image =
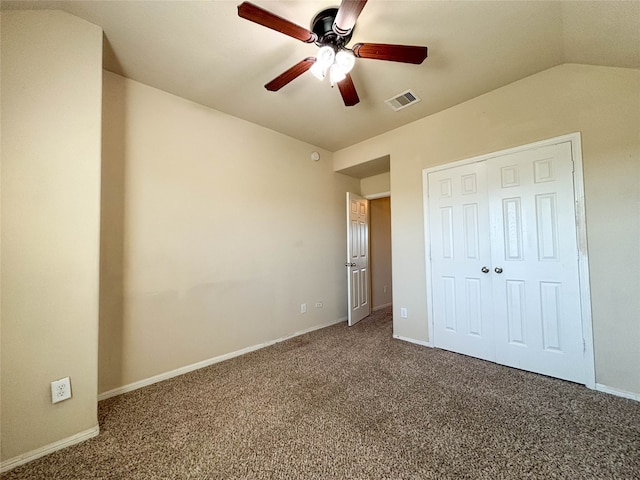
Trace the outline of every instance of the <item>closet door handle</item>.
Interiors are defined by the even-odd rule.
[[[504,270],[500,267],[496,267],[494,271],[496,272],[494,273],[501,274],[503,271]]]
[[[488,273],[490,271],[488,267],[484,266],[484,268],[483,266],[481,270],[482,272],[483,273]]]

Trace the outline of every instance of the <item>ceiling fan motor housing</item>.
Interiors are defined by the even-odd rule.
[[[353,29],[346,35],[339,35],[334,31],[333,26],[339,8],[329,8],[319,12],[314,18],[311,25],[311,31],[317,35],[316,45],[321,46],[332,46],[336,51],[342,49],[351,40]]]

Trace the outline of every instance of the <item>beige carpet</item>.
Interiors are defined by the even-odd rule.
[[[640,403],[589,390],[585,387],[438,350],[391,339],[391,311],[383,309],[354,327],[334,326],[192,373],[101,402],[99,409],[100,436],[17,468],[2,477],[8,479],[464,479],[640,479]]]

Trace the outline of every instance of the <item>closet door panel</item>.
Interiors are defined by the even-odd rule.
[[[486,192],[486,171],[484,163],[475,163],[429,174],[429,207],[432,274],[431,278],[434,324],[433,338],[435,346],[489,360],[494,360],[493,331],[491,313],[491,298],[492,290],[488,270],[490,258],[488,202]]]
[[[570,142],[502,156],[487,161],[488,191],[492,237],[491,243],[493,302],[495,333],[496,361],[502,364],[552,376],[583,383],[583,348],[579,288],[571,151]]]

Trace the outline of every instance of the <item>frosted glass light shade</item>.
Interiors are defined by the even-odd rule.
[[[318,51],[316,58],[316,63],[321,65],[322,67],[327,68],[333,64],[335,59],[335,52],[333,48],[329,46],[322,46]]]
[[[344,72],[340,66],[336,64],[335,64],[330,67],[330,79],[331,85],[334,85],[338,83],[346,78],[346,72]]]
[[[321,63],[317,61],[311,66],[310,71],[314,76],[320,80],[323,80],[325,76],[326,72],[326,68],[320,64]]]
[[[351,51],[345,50],[340,50],[335,56],[335,63],[345,75],[351,71],[355,63],[355,57]]]
[[[355,63],[355,57],[351,51],[346,49],[336,52],[332,46],[323,46],[318,51],[315,62],[310,69],[311,73],[317,78],[322,81],[329,71],[331,86],[345,79],[346,75],[351,71]]]

